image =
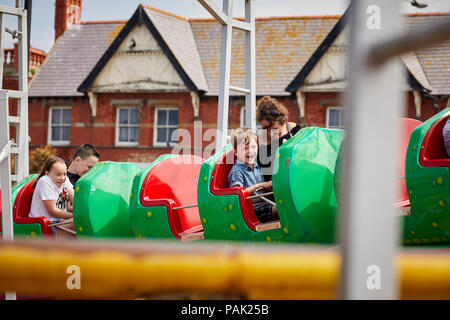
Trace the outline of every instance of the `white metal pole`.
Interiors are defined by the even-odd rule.
[[[13,241],[14,239],[11,194],[12,192],[10,178],[11,171],[10,167],[11,163],[10,158],[8,154],[0,163],[0,188],[2,191],[1,207],[2,211],[2,241]],[[1,149],[9,144],[9,129],[8,120],[9,114],[8,95],[6,91],[0,91],[0,124],[6,124],[1,126],[0,137],[0,143]],[[6,300],[15,300],[16,296],[15,292],[6,292],[5,295]]]
[[[10,157],[8,154],[0,163],[0,180],[2,183],[1,187],[2,193],[2,237],[3,241],[13,241],[14,238],[13,229],[11,196],[10,169]],[[9,129],[8,120],[9,114],[8,95],[6,91],[0,91],[0,122],[2,125],[0,135],[0,147],[2,149],[8,145],[9,141]]]
[[[1,79],[3,79],[3,69],[5,61],[4,60],[4,50],[5,26],[5,15],[4,13],[0,13],[0,71]],[[0,89],[3,88],[3,81],[0,81]]]
[[[245,20],[250,26],[250,31],[247,31],[245,36],[246,50],[246,62],[245,66],[246,70],[246,87],[250,92],[246,96],[246,126],[254,130],[256,129],[256,71],[255,26],[255,0],[245,0]]]
[[[16,158],[16,169],[17,181],[19,181],[29,174],[29,162],[28,117],[28,54],[27,19],[27,12],[25,10],[23,15],[18,17],[19,32],[21,32],[21,37],[19,40],[18,53],[19,51],[19,71],[19,91],[21,91],[25,94],[18,100],[18,110],[20,119],[20,123],[17,134],[18,154]]]
[[[347,110],[345,119],[348,130],[345,157],[345,181],[343,205],[340,215],[340,239],[342,246],[343,260],[341,284],[341,297],[345,299],[394,299],[398,298],[397,280],[394,265],[399,233],[393,205],[395,197],[395,170],[398,135],[395,119],[400,115],[400,110],[403,106],[403,98],[400,92],[401,69],[397,59],[393,59],[380,66],[374,67],[368,63],[371,46],[400,32],[400,19],[398,1],[384,0],[359,0],[351,2],[351,29],[349,61],[349,84],[346,99]]]
[[[230,78],[231,56],[232,34],[232,20],[231,22],[233,11],[233,0],[223,0],[223,9],[224,13],[227,17],[227,23],[222,26],[221,52],[220,61],[220,71],[219,88],[218,109],[217,128],[216,143],[216,152],[222,149],[227,143],[228,116],[229,104],[229,92]]]

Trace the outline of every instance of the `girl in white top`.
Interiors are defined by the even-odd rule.
[[[55,156],[50,156],[45,163],[41,172],[34,186],[35,190],[33,194],[29,217],[47,217],[52,224],[58,222],[62,219],[68,219],[73,218],[73,214],[69,211],[71,208],[70,203],[73,203],[74,192],[73,187],[67,176],[67,168],[63,159]],[[69,225],[65,225],[64,227],[74,230],[73,224]],[[56,232],[55,228],[52,229]]]

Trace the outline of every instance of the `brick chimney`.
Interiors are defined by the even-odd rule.
[[[81,19],[82,0],[56,0],[55,5],[55,42],[71,24],[79,24]]]

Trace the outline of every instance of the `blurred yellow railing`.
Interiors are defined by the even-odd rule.
[[[282,245],[265,246],[224,243],[208,243],[188,244],[147,241],[71,241],[65,242],[20,240],[13,243],[0,243],[0,291],[15,291],[19,294],[51,296],[58,298],[115,298],[122,299],[181,292],[233,294],[246,299],[336,299],[340,270],[340,254],[338,248]],[[418,252],[411,251],[398,256],[397,268],[401,282],[401,299],[450,299],[450,252],[438,250],[434,252],[425,250]],[[69,285],[76,275],[80,277],[80,289]],[[76,266],[80,272],[75,275],[68,266]]]

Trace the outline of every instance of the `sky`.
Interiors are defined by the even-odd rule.
[[[140,3],[146,4],[187,18],[211,18],[210,14],[195,0],[83,0],[82,9],[82,21],[123,20],[129,19]],[[350,0],[255,0],[255,17],[331,15],[343,14]],[[55,0],[33,0],[32,17],[31,46],[49,52],[54,43],[54,22]],[[400,2],[400,10],[405,13],[426,12],[450,12],[450,0],[417,0],[427,3],[428,7],[424,9],[418,9],[410,5],[407,0],[391,0]],[[244,0],[234,0],[234,17],[244,17]],[[6,21],[6,26],[12,29],[17,29],[17,18],[9,16]],[[15,6],[15,0],[0,0],[0,5]],[[5,48],[13,47],[9,34],[5,42]],[[222,0],[213,0],[218,6],[222,8]]]

